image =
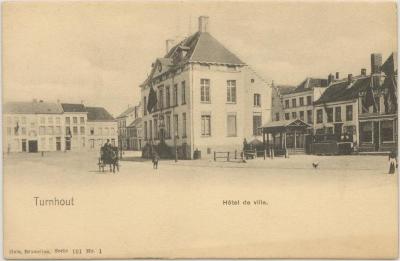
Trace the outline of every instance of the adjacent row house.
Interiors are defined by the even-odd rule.
[[[3,107],[3,152],[28,152],[51,151],[67,151],[98,150],[100,145],[105,143],[107,139],[116,143],[117,139],[117,123],[114,119],[104,108],[92,107],[87,107],[82,104],[75,104],[55,102],[48,102],[34,100],[30,102],[7,102]],[[101,113],[93,113],[93,111],[101,111]],[[94,145],[93,139],[98,142]]]

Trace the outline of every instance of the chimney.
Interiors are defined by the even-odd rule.
[[[339,78],[339,72],[336,72],[336,80],[340,79]]]
[[[199,28],[199,32],[208,32],[208,28],[209,26],[208,22],[209,18],[208,16],[201,16],[198,18]]]
[[[382,64],[382,55],[379,53],[375,53],[371,54],[371,74],[373,74],[380,73]]]
[[[334,80],[334,76],[331,72],[328,76],[328,85],[332,83]]]
[[[352,74],[348,74],[348,84],[350,85],[352,83],[353,79],[353,75]]]
[[[367,69],[363,68],[361,70],[361,76],[366,76],[366,70]]]
[[[170,53],[169,52],[172,48],[174,45],[174,40],[172,39],[167,39],[166,42],[166,53]]]

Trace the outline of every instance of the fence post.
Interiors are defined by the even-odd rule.
[[[214,150],[214,161],[216,161],[216,152]]]
[[[266,158],[266,149],[264,149],[264,161]]]
[[[227,160],[229,163],[230,159],[230,152],[227,152]]]

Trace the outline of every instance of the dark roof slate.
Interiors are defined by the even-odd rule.
[[[86,107],[86,111],[88,112],[87,119],[89,121],[115,121],[114,117],[104,108],[102,107]]]
[[[64,112],[86,112],[85,106],[82,104],[75,104],[65,103],[61,103],[61,105],[63,109]]]
[[[4,113],[17,114],[62,114],[63,112],[62,108],[58,103],[37,101],[33,101],[31,102],[8,102],[4,104],[3,111]]]
[[[345,101],[354,99],[358,97],[360,92],[366,90],[370,85],[371,79],[370,75],[366,77],[361,77],[357,79],[349,86],[348,81],[335,82],[329,86],[318,100],[314,103],[315,105],[332,102]]]

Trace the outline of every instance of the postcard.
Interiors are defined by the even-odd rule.
[[[397,69],[397,4],[389,1],[71,1],[54,2],[33,1],[7,1],[2,4],[2,113],[4,258],[14,259],[255,258],[393,259],[398,257],[398,106]]]

